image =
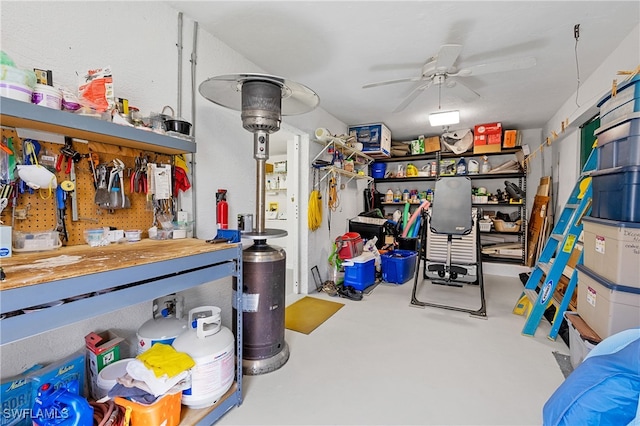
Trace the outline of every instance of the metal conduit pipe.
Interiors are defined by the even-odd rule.
[[[182,42],[183,18],[183,13],[179,11],[178,16],[178,40],[177,44],[178,54],[178,76],[177,99],[177,116],[178,118],[182,117],[182,54],[183,46]]]
[[[192,135],[195,139],[196,133],[196,76],[197,54],[198,22],[194,20],[193,35],[193,42],[191,56],[191,111]],[[192,203],[192,216],[195,218],[197,210],[196,183],[196,153],[191,153],[191,165]],[[197,239],[196,227],[193,228],[193,237]]]

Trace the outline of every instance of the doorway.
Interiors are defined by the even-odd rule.
[[[295,128],[282,123],[280,130],[270,136],[269,157],[268,163],[274,164],[274,171],[267,176],[267,187],[265,201],[267,212],[265,223],[266,228],[282,229],[287,231],[287,236],[271,240],[272,244],[283,248],[286,253],[286,296],[293,294],[299,294],[301,290],[300,281],[301,277],[300,268],[301,263],[300,244],[300,210],[299,206],[300,194],[300,173],[302,161],[301,157],[300,142],[304,134]]]

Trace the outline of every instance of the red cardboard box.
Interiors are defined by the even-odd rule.
[[[501,123],[488,123],[474,126],[474,154],[500,152],[502,145],[502,127]]]

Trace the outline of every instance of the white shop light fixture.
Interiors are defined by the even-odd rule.
[[[429,121],[431,126],[444,126],[454,124],[458,124],[460,116],[458,110],[451,111],[444,111],[440,112],[440,111],[429,114]]]

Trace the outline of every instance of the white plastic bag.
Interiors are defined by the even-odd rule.
[[[456,154],[461,154],[469,150],[473,147],[473,134],[471,129],[465,129],[452,132],[446,132],[441,135],[441,143],[445,149],[452,152]]]

